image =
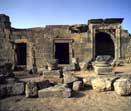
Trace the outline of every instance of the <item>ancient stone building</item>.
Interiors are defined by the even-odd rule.
[[[123,29],[121,25],[123,18],[119,18],[99,19],[89,19],[88,24],[66,25],[49,25],[43,28],[18,29],[11,27],[11,23],[8,16],[3,14],[0,14],[0,64],[1,64],[5,62],[9,62],[13,63],[15,67],[18,66],[23,66],[28,70],[32,69],[34,63],[38,70],[44,67],[49,63],[55,59],[57,59],[59,64],[68,65],[72,64],[74,58],[78,60],[79,62],[83,62],[83,61],[87,62],[95,59],[97,55],[111,55],[114,59],[116,61],[122,60],[125,62],[130,63],[131,61],[131,36],[128,32],[128,31]]]

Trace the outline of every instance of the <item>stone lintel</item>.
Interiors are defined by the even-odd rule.
[[[104,19],[92,19],[88,20],[89,25],[90,23],[95,24],[102,24],[100,23],[111,24],[117,23],[121,24],[123,22],[124,18],[108,18]]]

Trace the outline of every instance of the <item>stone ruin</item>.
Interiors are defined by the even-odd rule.
[[[24,29],[19,29],[11,27],[11,23],[8,15],[0,14],[0,64],[5,62],[5,63],[9,62],[13,64],[13,68],[16,69],[20,69],[31,71],[34,73],[43,69],[46,68],[52,69],[56,64],[57,62],[59,66],[68,66],[67,69],[71,68],[73,69],[75,68],[80,69],[79,63],[83,65],[83,63],[87,64],[91,61],[95,60],[97,56],[102,55],[110,55],[117,64],[122,61],[127,62],[125,63],[130,63],[131,57],[130,58],[131,49],[130,51],[131,40],[131,36],[128,32],[128,31],[123,29],[121,25],[123,18],[118,18],[96,19],[92,19],[88,20],[88,24],[65,25],[48,25],[45,27],[32,28]]]
[[[126,78],[117,77],[113,75],[112,67],[116,65],[120,65],[124,63],[131,63],[131,36],[128,31],[122,28],[121,23],[123,22],[123,18],[92,19],[88,20],[88,24],[62,25],[48,25],[45,27],[40,27],[24,29],[19,29],[11,27],[10,17],[4,14],[0,14],[0,98],[15,95],[19,95],[24,94],[28,97],[42,97],[49,96],[51,97],[55,95],[57,97],[71,97],[73,91],[78,91],[82,89],[85,84],[91,85],[94,90],[101,91],[115,90],[119,95],[129,95],[131,92],[131,82],[130,77]],[[42,75],[45,80],[35,81],[29,81],[27,82],[18,80],[12,72],[20,70],[27,71],[34,74],[38,73],[42,74]],[[96,74],[106,74],[105,78],[100,76],[98,78],[96,77],[85,78],[83,79],[75,77],[71,74],[71,71],[92,69],[94,68]],[[107,77],[110,75],[112,77]]]

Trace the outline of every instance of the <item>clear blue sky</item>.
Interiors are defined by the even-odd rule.
[[[42,27],[46,25],[57,24],[80,24],[78,23],[86,24],[88,19],[95,18],[111,18],[120,17],[125,18],[125,19],[122,25],[124,27],[122,28],[128,29],[131,34],[131,0],[0,0],[0,13],[4,13],[10,16],[11,22],[13,27],[20,28],[40,27],[41,26]]]

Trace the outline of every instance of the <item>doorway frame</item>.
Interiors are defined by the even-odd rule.
[[[114,43],[114,49],[115,47],[114,52],[115,50],[114,55],[114,60],[116,61],[120,59],[121,57],[121,50],[120,52],[121,48],[121,44],[120,40],[121,36],[121,25],[119,24],[112,24],[114,25],[110,24],[96,24],[90,23],[89,26],[89,31],[90,31],[89,35],[91,39],[91,47],[90,45],[91,49],[91,59],[94,60],[95,60],[95,36],[96,32],[101,31],[106,33],[109,34]]]
[[[53,58],[57,59],[55,57],[56,46],[55,48],[55,44],[58,43],[68,43],[69,45],[69,64],[58,64],[61,65],[70,65],[72,62],[72,52],[73,54],[72,49],[72,44],[73,40],[72,39],[62,38],[57,38],[53,40]]]
[[[16,43],[16,52],[15,52],[17,57],[16,57],[16,64],[17,66],[26,66],[27,65],[27,44],[26,43]],[[21,52],[21,50],[24,50],[25,52],[22,51],[24,53],[24,55],[20,56],[22,53],[19,54],[19,52]],[[21,64],[21,60],[23,61],[23,57],[22,56],[24,56],[24,63]],[[23,46],[22,49],[20,47]],[[22,60],[21,57],[22,57]],[[20,56],[20,58],[19,57]],[[24,48],[24,49],[23,49]],[[20,59],[21,59],[21,60]]]
[[[32,57],[32,50],[33,44],[26,39],[22,38],[23,39],[16,39],[14,42],[15,46],[14,44],[14,51],[16,50],[17,45],[15,44],[21,43],[25,43],[26,45],[26,49],[27,47],[26,52],[26,65],[25,66],[27,70],[31,70],[32,68],[32,62],[33,64]],[[17,56],[15,51],[14,54],[14,60],[15,66],[19,66],[21,65],[17,65],[16,56]]]

